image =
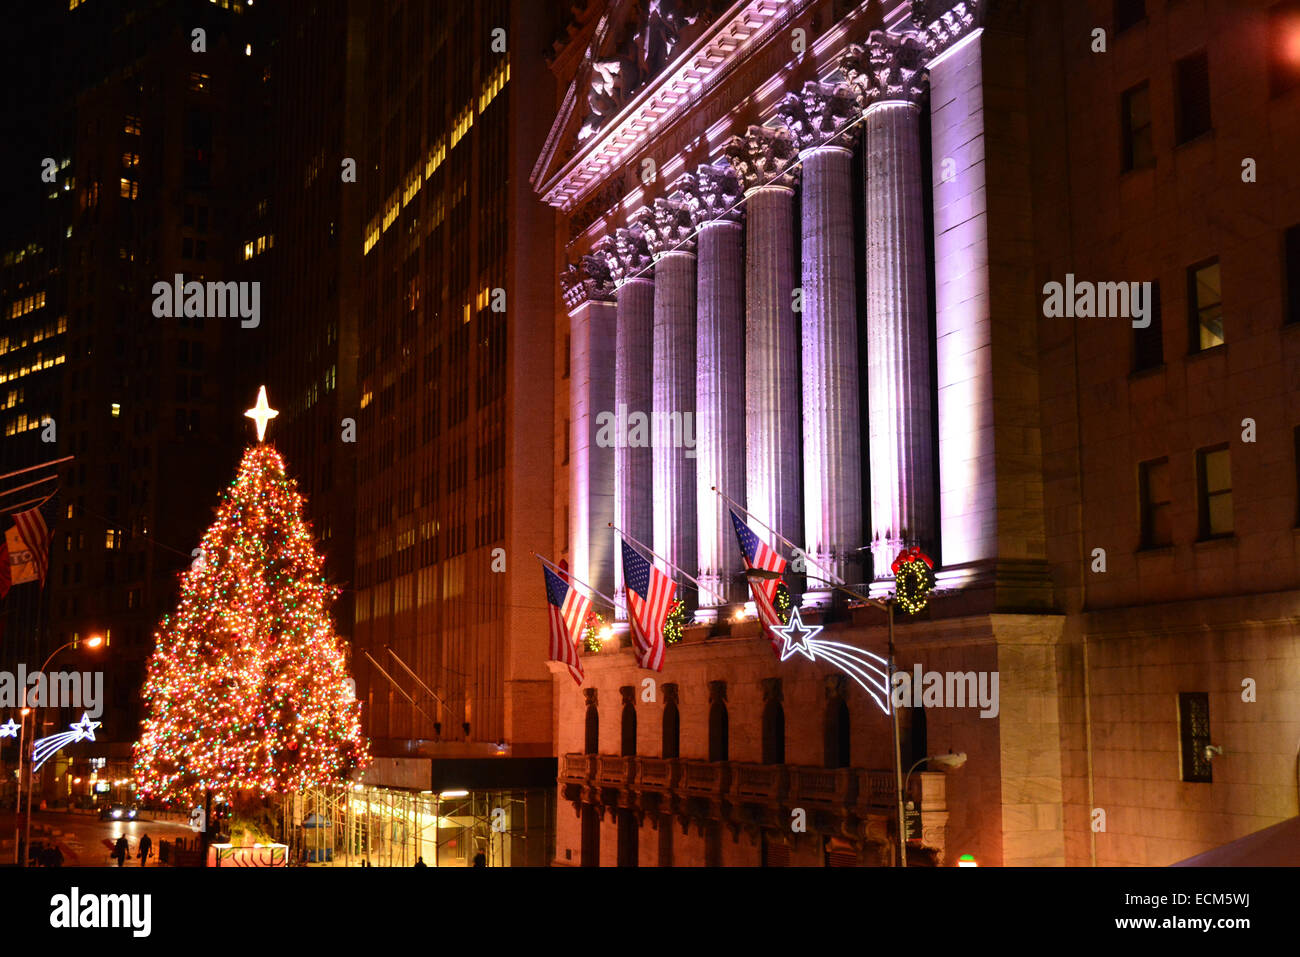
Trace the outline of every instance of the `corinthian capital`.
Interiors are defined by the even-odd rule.
[[[650,278],[650,268],[652,264],[652,257],[649,245],[649,237],[654,231],[654,214],[649,207],[641,206],[629,218],[627,227],[617,229],[611,268],[616,285],[636,276]]]
[[[930,54],[919,34],[896,35],[877,30],[870,33],[866,44],[850,46],[840,61],[840,69],[857,92],[859,105],[865,109],[875,102],[885,100],[902,100],[917,103],[925,90],[925,69]]]
[[[608,301],[613,298],[614,282],[610,267],[610,259],[613,254],[614,240],[604,236],[593,248],[592,252],[581,257],[580,262],[568,264],[561,276],[561,287],[567,310],[572,311],[587,301]]]
[[[820,145],[833,137],[860,114],[855,89],[847,84],[835,84],[812,81],[805,84],[801,91],[788,93],[778,107],[778,114],[793,138],[798,149],[803,150]],[[836,141],[838,145],[851,145],[846,136]]]
[[[793,136],[788,129],[757,126],[750,126],[743,137],[732,137],[724,148],[724,154],[734,167],[745,190],[761,186],[772,185],[793,187],[797,180],[798,167],[793,165],[797,162],[798,149]]]
[[[725,157],[713,163],[699,166],[694,174],[685,174],[682,182],[689,182],[689,188],[683,188],[683,194],[687,201],[693,224],[697,228],[705,223],[721,221],[738,222],[741,214],[739,205],[743,192],[740,176],[732,162]]]
[[[682,184],[670,197],[655,199],[653,210],[653,226],[647,236],[649,250],[654,258],[670,251],[693,251],[694,243],[693,237],[694,227],[690,213],[689,202],[681,187],[692,185],[688,182]]]

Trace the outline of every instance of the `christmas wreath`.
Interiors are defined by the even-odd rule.
[[[933,561],[916,546],[902,551],[891,567],[895,577],[895,597],[898,605],[909,614],[917,614],[926,607],[930,591],[933,587]]]

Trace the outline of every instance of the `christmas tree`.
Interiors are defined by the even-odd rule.
[[[178,606],[159,626],[143,692],[147,715],[134,754],[137,781],[145,797],[193,798],[206,789],[278,793],[340,781],[369,758],[360,727],[360,711],[347,670],[344,644],[334,630],[327,609],[337,593],[322,577],[322,562],[302,513],[304,501],[276,449],[261,442],[267,415],[264,392],[259,398],[259,443],[247,450],[234,481],[224,494],[191,568],[182,575]]]

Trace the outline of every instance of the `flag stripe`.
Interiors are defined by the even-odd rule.
[[[544,579],[547,592],[550,630],[549,658],[565,664],[575,681],[580,685],[584,677],[578,650],[578,643],[591,606],[591,600],[581,594],[544,566]]]
[[[777,552],[761,540],[737,514],[734,510],[730,510],[733,525],[747,569],[757,569],[780,573],[784,572],[787,562]],[[773,630],[783,624],[779,613],[775,607],[776,594],[782,579],[750,579],[749,584],[759,618],[775,652],[779,654],[783,643]]]

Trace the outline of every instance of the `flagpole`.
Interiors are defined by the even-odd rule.
[[[12,477],[42,468],[58,465],[73,460],[74,456],[67,456],[63,458],[43,463],[0,475],[0,481],[6,480]]]
[[[821,565],[809,557],[803,549],[781,534],[753,516],[753,513],[730,498],[715,486],[710,486],[713,491],[731,505],[745,513],[747,519],[756,523],[800,555],[806,562],[827,573],[834,579],[836,584],[843,585],[847,583],[831,569]]]
[[[33,487],[58,478],[57,474],[51,474],[41,479],[8,489],[0,492],[0,496],[4,496]]]
[[[571,572],[561,568],[543,557],[534,551],[530,551],[531,555],[561,576],[574,583],[582,586],[603,600],[613,608],[621,607],[626,611],[628,610],[626,605],[611,598],[587,583],[573,576]]]
[[[646,545],[620,529],[611,522],[607,525],[622,536],[647,552],[655,558],[665,563],[671,569],[675,569],[687,579],[695,584],[698,589],[715,597],[723,604],[728,604],[728,598],[704,586],[696,579],[679,566],[653,551]]]

